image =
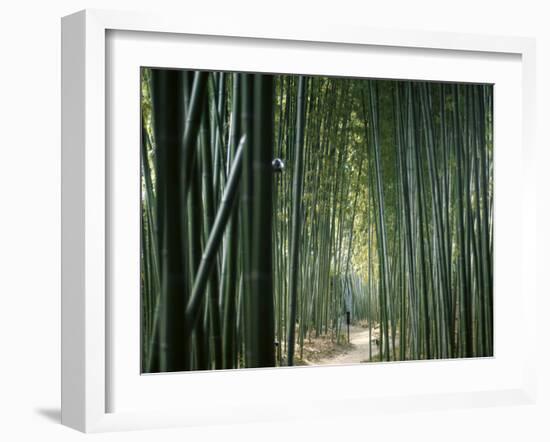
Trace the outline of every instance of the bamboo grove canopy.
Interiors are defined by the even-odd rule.
[[[335,341],[346,339],[341,320],[349,312],[353,322],[379,330],[380,361],[489,356],[493,355],[493,192],[492,85],[483,85],[233,73],[142,68],[141,81],[142,136],[141,153],[141,278],[142,372],[153,372],[295,365],[301,362],[305,340],[323,335]]]

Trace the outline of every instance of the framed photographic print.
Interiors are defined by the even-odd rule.
[[[526,319],[535,308],[534,270],[525,265],[525,250],[533,244],[533,180],[523,172],[529,170],[534,88],[534,43],[529,39],[331,27],[298,29],[176,22],[168,17],[86,10],[63,19],[63,238],[62,422],[83,431],[268,420],[334,414],[334,403],[342,415],[368,414],[376,404],[386,409],[445,408],[532,402],[535,389],[534,367],[530,363],[535,325]]]

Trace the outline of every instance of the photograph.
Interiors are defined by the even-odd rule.
[[[136,90],[141,104],[140,190],[141,217],[140,290],[141,374],[204,370],[316,366],[493,357],[493,199],[493,84],[484,84],[273,73],[194,70],[142,66]]]

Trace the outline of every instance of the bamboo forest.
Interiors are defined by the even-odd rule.
[[[493,85],[272,74],[220,72],[141,68],[141,373],[482,357],[493,356]]]

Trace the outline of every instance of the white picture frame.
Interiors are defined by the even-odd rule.
[[[534,121],[535,91],[535,44],[533,39],[398,30],[392,31],[317,24],[298,28],[284,24],[217,22],[196,18],[186,23],[177,18],[148,14],[87,10],[63,18],[62,27],[62,423],[84,432],[257,421],[301,417],[322,416],[337,401],[340,415],[363,415],[374,411],[372,397],[361,389],[353,395],[334,391],[325,398],[309,398],[310,407],[303,407],[301,401],[282,407],[276,399],[272,404],[259,401],[257,387],[268,384],[276,386],[279,381],[300,383],[306,390],[308,379],[335,379],[346,369],[346,376],[357,377],[365,366],[247,371],[239,373],[237,383],[244,393],[241,397],[208,404],[198,401],[201,389],[191,390],[187,400],[194,405],[158,409],[113,407],[110,398],[115,387],[112,382],[115,358],[113,354],[113,323],[121,322],[112,311],[108,271],[110,245],[117,230],[109,228],[110,213],[116,200],[108,184],[112,167],[108,143],[112,136],[107,127],[112,116],[108,107],[111,77],[109,36],[138,32],[141,38],[178,40],[187,36],[250,43],[267,42],[275,48],[330,46],[336,51],[372,48],[382,54],[397,49],[403,52],[420,51],[421,57],[427,54],[435,60],[442,57],[466,54],[481,61],[499,55],[513,59],[520,70],[518,89],[514,92],[519,100],[521,121],[516,133],[519,144],[513,158],[521,160],[521,187],[518,193],[523,208],[515,223],[503,228],[520,228],[520,236],[516,242],[521,265],[520,277],[514,281],[521,294],[522,317],[536,316],[535,267],[527,263],[526,254],[536,248],[535,229]],[[523,321],[522,326],[526,344],[522,352],[517,354],[514,378],[486,388],[481,385],[469,385],[467,377],[461,390],[449,392],[435,381],[433,389],[421,395],[416,391],[395,391],[377,394],[376,409],[388,411],[533,403],[536,398],[534,321]],[[443,372],[451,361],[430,362],[428,366],[409,364],[372,365],[371,373],[391,372],[423,375],[420,371]],[[204,389],[209,382],[222,387],[235,372],[185,374],[188,380]],[[166,397],[175,379],[183,379],[183,375],[163,375],[155,378],[164,385],[143,388],[159,388]],[[486,371],[487,376],[497,363],[488,361],[486,367],[456,363],[454,370]],[[457,77],[466,81],[471,78],[464,72]],[[419,64],[418,79],[427,66]],[[223,69],[222,61],[214,68]],[[131,372],[129,378],[140,374]]]

